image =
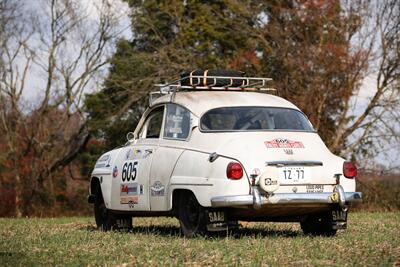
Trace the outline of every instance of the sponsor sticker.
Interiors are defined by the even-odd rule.
[[[95,168],[102,168],[106,167],[106,163],[99,163],[95,165]]]
[[[128,149],[126,153],[125,159],[128,160],[129,160],[131,152],[131,149]]]
[[[113,178],[117,177],[118,175],[118,170],[117,166],[114,166],[112,174]]]
[[[270,141],[265,141],[264,143],[267,148],[284,148],[288,149],[297,148],[304,148],[304,147],[303,143],[299,141],[295,141],[284,138],[277,138]]]
[[[159,181],[155,181],[151,187],[150,186],[151,196],[155,197],[160,196],[164,196],[165,192],[165,186]]]
[[[265,186],[278,185],[278,181],[271,178],[266,178],[265,181]]]
[[[332,202],[336,203],[339,202],[339,193],[338,192],[334,192],[331,196],[332,197],[330,197]]]
[[[133,160],[143,159],[149,156],[152,152],[152,150],[147,150],[145,151],[137,149],[130,149],[126,152],[125,159],[126,161]]]
[[[109,165],[111,158],[111,156],[107,154],[108,155],[103,155],[96,163],[95,168],[101,168],[108,167],[106,168],[110,167]]]
[[[284,149],[284,152],[288,155],[293,155],[294,154],[292,149]]]
[[[143,195],[144,190],[143,189],[143,185],[140,185],[139,189],[140,187],[139,191],[141,192],[138,194]]]
[[[97,161],[100,162],[106,162],[110,160],[111,158],[109,154],[105,155],[104,155]]]
[[[153,150],[151,149],[147,149],[147,151],[146,149],[144,153],[142,153],[142,158],[147,158],[151,153],[152,155]]]
[[[120,204],[130,204],[128,205],[138,204],[139,197],[137,196],[124,196],[120,198]]]
[[[128,183],[126,184],[121,184],[120,191],[120,196],[127,196],[134,195],[138,195],[138,184],[136,183]]]
[[[309,193],[320,193],[324,191],[324,185],[306,185],[306,192]]]

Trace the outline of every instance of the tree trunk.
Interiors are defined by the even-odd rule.
[[[15,177],[15,215],[17,218],[21,218],[23,214],[22,214],[23,196],[22,191],[21,178],[18,172]]]

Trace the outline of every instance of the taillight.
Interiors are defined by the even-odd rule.
[[[343,164],[343,173],[346,178],[354,178],[357,174],[357,169],[355,165],[351,162],[345,161]]]
[[[235,162],[230,162],[227,167],[227,169],[226,173],[228,178],[230,179],[237,180],[242,178],[243,176],[243,171],[242,167],[239,163]]]

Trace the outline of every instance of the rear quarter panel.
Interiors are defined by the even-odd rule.
[[[203,207],[211,207],[211,198],[215,196],[232,195],[242,195],[249,194],[250,190],[249,182],[245,171],[242,178],[238,180],[231,180],[227,178],[226,173],[227,164],[234,160],[220,156],[213,162],[209,162],[209,153],[202,152],[191,150],[185,150],[179,159],[172,175],[170,182],[170,196],[177,189],[186,189],[192,191],[195,195],[198,201]],[[169,204],[172,208],[172,199]]]

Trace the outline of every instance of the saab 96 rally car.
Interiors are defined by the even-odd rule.
[[[356,191],[356,181],[357,169],[352,163],[332,154],[325,145],[305,115],[295,105],[284,99],[269,93],[266,85],[270,79],[260,78],[208,76],[206,72],[196,76],[194,72],[172,84],[161,85],[158,99],[151,98],[150,107],[145,111],[134,133],[129,133],[126,145],[103,154],[98,160],[91,175],[89,202],[94,204],[94,213],[97,226],[104,230],[132,227],[132,216],[173,216],[178,217],[183,234],[188,237],[213,231],[225,230],[238,225],[238,221],[265,221],[300,222],[303,233],[318,235],[334,235],[338,229],[346,228],[348,207],[353,203],[361,200],[362,194]]]

